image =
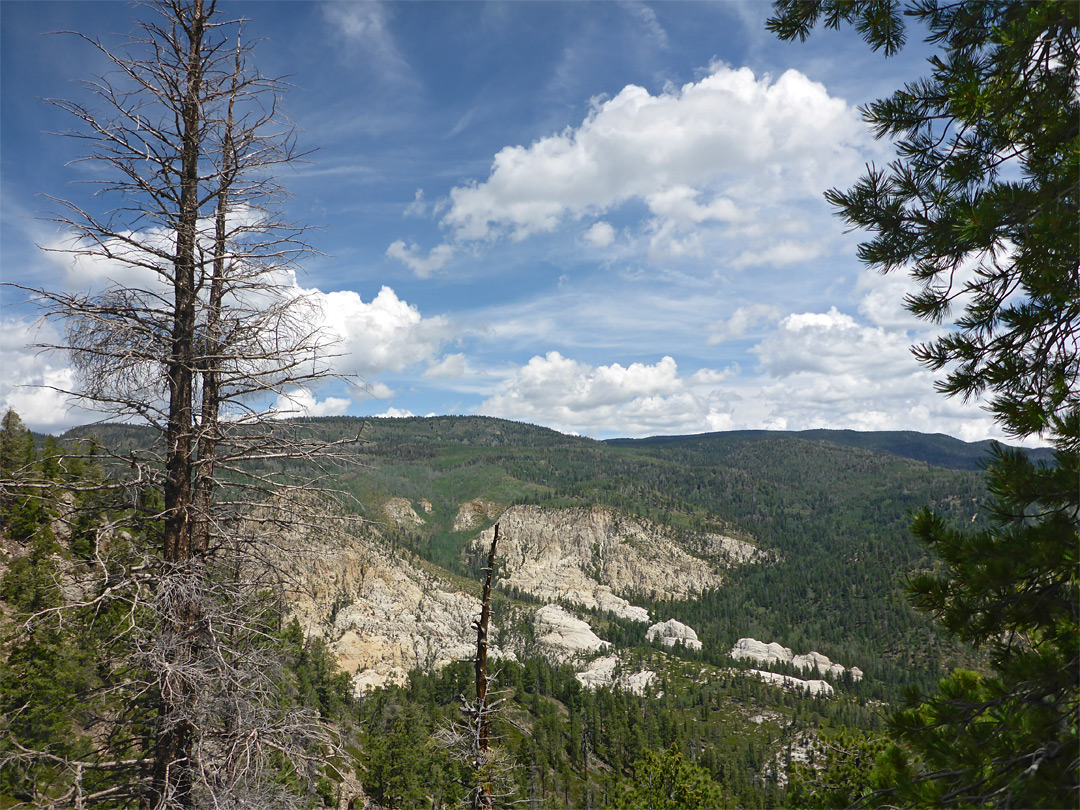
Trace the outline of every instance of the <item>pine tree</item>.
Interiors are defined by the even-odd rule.
[[[939,52],[930,59],[930,74],[867,106],[863,115],[877,136],[897,138],[897,159],[886,168],[871,167],[851,190],[832,190],[825,195],[845,220],[874,234],[858,251],[865,264],[885,272],[907,267],[921,288],[906,300],[909,310],[932,323],[954,322],[942,336],[914,349],[927,367],[946,372],[938,387],[945,395],[984,399],[1006,433],[1022,438],[1038,435],[1056,447],[1054,466],[1035,466],[1020,452],[998,450],[987,465],[991,530],[958,532],[926,510],[916,519],[915,531],[942,559],[942,569],[909,583],[915,605],[934,614],[953,634],[987,650],[993,671],[988,674],[958,672],[942,682],[938,695],[919,697],[893,717],[893,729],[907,748],[894,748],[882,766],[904,802],[916,806],[1063,807],[1080,803],[1080,650],[1080,581],[1077,576],[1078,520],[1080,516],[1080,263],[1078,191],[1080,172],[1080,4],[983,0],[976,2],[845,0],[780,0],[768,27],[784,39],[805,39],[818,22],[831,29],[850,23],[874,49],[891,56],[906,44],[906,18],[923,25]]]

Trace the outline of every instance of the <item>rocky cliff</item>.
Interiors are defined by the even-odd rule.
[[[731,657],[737,660],[751,660],[766,664],[774,663],[789,664],[799,669],[815,669],[819,674],[841,677],[849,670],[842,665],[833,662],[826,656],[815,651],[797,655],[790,649],[777,643],[764,643],[752,638],[742,638],[737,641],[730,653]],[[863,671],[857,667],[851,667],[850,674],[854,681],[862,680]]]
[[[702,645],[695,631],[690,627],[674,619],[670,619],[666,622],[655,624],[649,627],[646,633],[646,640],[651,641],[657,640],[664,645],[670,647],[680,644],[689,649],[700,650]]]
[[[608,680],[612,666],[588,662],[611,647],[568,607],[605,610],[634,621],[648,622],[648,611],[630,602],[636,595],[683,600],[720,583],[727,566],[764,559],[753,545],[719,535],[696,536],[695,554],[684,549],[671,531],[600,508],[545,509],[522,505],[503,510],[491,502],[476,500],[460,505],[453,527],[497,519],[501,527],[496,586],[513,587],[550,603],[538,610],[517,606],[509,621],[522,633],[501,633],[494,624],[491,631],[493,657],[540,654],[556,663],[571,663],[582,668],[583,683],[609,682],[624,688],[644,689],[653,676],[627,672]],[[291,609],[309,635],[325,637],[358,691],[389,682],[403,683],[410,668],[438,668],[453,660],[469,660],[475,653],[475,622],[480,604],[466,584],[387,541],[375,525],[351,528],[325,526],[281,540],[281,557],[291,583]],[[431,508],[424,502],[391,497],[380,510],[389,524],[408,529],[421,526]],[[651,626],[649,633],[667,645],[701,646],[693,630],[674,621]],[[485,550],[491,542],[491,528],[471,540],[474,550]]]
[[[711,555],[690,553],[667,528],[635,520],[603,507],[547,509],[536,506],[513,506],[498,517],[501,530],[497,560],[501,566],[496,582],[501,588],[512,587],[543,600],[609,611],[623,618],[648,622],[648,611],[630,602],[635,596],[679,600],[692,598],[702,591],[721,584],[726,566],[763,559],[760,553],[752,544],[719,535],[703,535],[695,538],[697,547],[711,549]],[[477,550],[490,546],[492,529],[488,529],[473,540],[473,548]]]
[[[284,566],[292,584],[291,610],[308,635],[323,637],[333,648],[343,669],[352,675],[357,691],[388,682],[403,683],[410,668],[436,668],[454,660],[468,659],[474,656],[476,636],[472,624],[480,613],[479,599],[460,590],[446,577],[418,559],[384,541],[375,528],[368,526],[350,531],[332,526],[294,538],[283,547]],[[490,652],[493,657],[514,655],[494,644]],[[492,626],[491,637],[495,639],[499,628]]]

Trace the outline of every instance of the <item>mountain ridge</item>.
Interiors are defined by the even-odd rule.
[[[885,453],[950,469],[981,470],[993,447],[1002,443],[992,440],[969,442],[941,433],[927,433],[916,431],[859,431],[848,429],[811,429],[798,431],[740,430],[670,436],[664,435],[640,438],[618,438],[603,440],[605,444],[622,447],[646,447],[660,445],[689,445],[720,441],[734,442],[767,438],[790,437]],[[1035,461],[1052,461],[1053,456],[1051,448],[1016,448],[1024,451]]]
[[[883,453],[950,469],[980,470],[992,447],[999,444],[1026,452],[1034,461],[1052,462],[1054,452],[1048,447],[1020,447],[989,439],[970,442],[945,434],[906,430],[866,431],[821,428],[802,430],[780,430],[750,429],[684,434],[598,439],[565,433],[538,424],[487,416],[465,415],[439,415],[420,417],[378,417],[332,416],[282,420],[283,424],[308,424],[316,428],[336,426],[348,432],[389,427],[406,430],[413,442],[483,446],[507,446],[522,438],[543,439],[543,446],[586,447],[600,445],[612,447],[645,448],[672,446],[692,447],[713,444],[736,445],[755,440],[794,438]],[[138,444],[140,434],[149,427],[120,423],[96,423],[73,427],[60,434],[60,438],[84,438],[104,432],[121,438],[124,450]],[[34,433],[35,439],[41,442],[47,434]]]

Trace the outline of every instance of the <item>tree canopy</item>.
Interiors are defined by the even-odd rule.
[[[1079,405],[1077,382],[1080,365],[1080,254],[1077,241],[1078,179],[1080,175],[1080,102],[1076,93],[1080,47],[1080,10],[1075,3],[993,0],[973,2],[846,0],[781,0],[767,26],[783,39],[805,39],[817,23],[831,29],[851,23],[874,49],[891,55],[904,46],[909,26],[921,28],[938,51],[929,61],[929,74],[866,106],[862,115],[877,137],[895,139],[897,159],[886,167],[871,166],[851,190],[830,190],[826,196],[844,220],[873,234],[860,246],[859,256],[868,266],[884,271],[907,269],[922,287],[906,299],[910,311],[929,321],[952,324],[938,337],[916,348],[916,355],[933,370],[947,369],[940,390],[966,398],[988,395],[990,408],[1011,435],[1054,434],[1055,420]]]
[[[884,168],[870,166],[853,188],[826,192],[840,217],[872,235],[858,249],[861,260],[883,273],[905,268],[920,286],[905,302],[912,313],[944,328],[913,351],[927,367],[945,372],[937,387],[946,395],[983,399],[1006,433],[1019,437],[1041,436],[1056,447],[1054,464],[1036,464],[1017,452],[998,450],[987,467],[990,530],[954,531],[927,509],[916,520],[914,532],[941,556],[941,568],[910,581],[911,598],[957,636],[988,651],[992,673],[957,672],[941,683],[939,693],[894,714],[893,730],[908,748],[894,748],[881,764],[884,782],[913,806],[1062,807],[1080,801],[1080,683],[1080,581],[1077,574],[1080,425],[1080,255],[1078,201],[1080,170],[1080,7],[1076,3],[991,1],[943,3],[932,0],[779,0],[767,26],[783,39],[805,39],[818,23],[830,29],[852,24],[872,48],[891,56],[904,46],[910,26],[921,29],[936,50],[928,75],[867,106],[862,113],[877,137],[895,139],[897,159]]]

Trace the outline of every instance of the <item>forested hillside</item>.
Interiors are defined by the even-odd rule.
[[[726,651],[738,637],[753,636],[799,648],[815,647],[836,660],[856,661],[887,682],[938,676],[945,651],[925,619],[910,608],[903,594],[902,576],[933,565],[926,552],[907,531],[912,512],[928,503],[960,525],[980,521],[981,478],[971,471],[946,469],[896,456],[778,433],[737,434],[652,443],[600,443],[529,426],[482,418],[439,417],[430,419],[372,420],[365,426],[367,467],[350,474],[350,488],[369,509],[386,497],[428,498],[434,507],[430,520],[402,537],[422,556],[466,574],[461,553],[469,535],[451,531],[452,517],[463,502],[481,498],[503,504],[517,503],[602,505],[688,532],[711,529],[736,534],[779,554],[775,565],[743,567],[724,587],[692,603],[662,607],[699,630],[707,652]],[[318,420],[320,430],[348,432],[358,427],[350,420]],[[921,437],[951,449],[956,440]]]
[[[480,560],[465,549],[481,527],[454,532],[454,518],[463,503],[480,500],[505,506],[522,503],[556,506],[601,505],[687,533],[716,530],[742,537],[777,554],[774,564],[743,567],[721,587],[690,603],[656,605],[653,612],[672,615],[696,628],[703,641],[706,660],[720,661],[737,638],[751,636],[798,649],[816,648],[836,660],[856,662],[882,687],[932,679],[964,652],[944,642],[910,606],[903,592],[903,577],[933,567],[933,562],[908,529],[912,514],[926,504],[959,525],[978,524],[983,486],[978,473],[853,446],[853,436],[864,445],[897,447],[898,434],[737,432],[650,440],[599,442],[528,425],[478,416],[364,420],[341,418],[314,419],[304,427],[328,442],[360,432],[359,464],[336,481],[355,497],[354,506],[423,558],[459,574],[476,577]],[[977,460],[979,449],[944,436],[913,435],[913,454]],[[433,506],[421,525],[405,528],[388,521],[380,509],[389,498],[425,499]],[[139,439],[129,427],[99,426],[91,431],[104,443],[119,441],[124,451]]]
[[[734,433],[660,440],[599,442],[522,424],[473,416],[368,420],[329,418],[272,427],[332,441],[361,434],[353,462],[324,482],[348,493],[347,503],[399,554],[444,571],[446,579],[474,594],[482,563],[474,549],[481,533],[514,504],[567,515],[566,509],[599,508],[667,533],[697,552],[706,533],[734,538],[761,553],[757,563],[738,565],[697,598],[674,601],[630,595],[656,619],[676,618],[697,631],[701,649],[647,642],[644,624],[601,611],[577,610],[618,655],[622,670],[656,673],[646,687],[586,686],[576,667],[538,656],[500,662],[493,687],[504,702],[495,733],[507,756],[508,791],[538,807],[629,807],[647,805],[658,780],[669,779],[701,806],[784,807],[804,783],[787,779],[789,764],[824,755],[824,742],[835,737],[878,746],[884,707],[896,703],[905,687],[933,682],[957,663],[980,666],[975,652],[944,637],[908,605],[903,590],[904,577],[937,565],[908,532],[912,511],[927,503],[958,525],[981,524],[982,485],[977,473],[833,442],[825,436]],[[283,654],[282,696],[338,725],[353,761],[347,766],[377,806],[440,806],[462,799],[469,770],[437,738],[461,718],[459,696],[470,694],[471,663],[409,673],[408,681],[354,694],[346,674],[335,674],[333,640],[306,639],[282,603],[271,643]],[[46,439],[39,451],[30,433],[17,434],[7,465],[34,479],[51,481],[47,498],[30,489],[7,489],[3,524],[7,569],[2,590],[8,617],[64,599],[63,592],[40,585],[51,577],[71,581],[94,557],[94,530],[118,508],[80,494],[81,482],[105,481],[129,451],[145,452],[150,433],[130,426],[101,425]],[[45,703],[34,716],[51,718],[46,733],[77,747],[83,716],[58,714],[48,701],[79,701],[105,712],[110,704],[94,703],[117,673],[88,677],[95,660],[73,651],[108,629],[84,611],[44,642],[9,647],[4,677],[20,680],[10,699]],[[864,672],[864,678],[830,678],[835,695],[814,697],[759,682],[745,673],[759,664],[730,658],[733,643],[746,636],[824,655]],[[503,639],[535,632],[521,619],[537,608],[535,598],[514,589],[495,594],[494,617]],[[328,769],[312,802],[334,804],[345,793],[340,770]],[[44,690],[45,671],[25,657],[63,659],[67,677]],[[919,453],[957,457],[956,441],[921,436]],[[256,463],[264,475],[307,477],[306,466]],[[806,678],[805,672],[781,663],[767,667],[777,673]],[[11,792],[42,774],[7,776]],[[895,438],[869,435],[863,444],[895,444]],[[414,519],[398,520],[403,503]]]

